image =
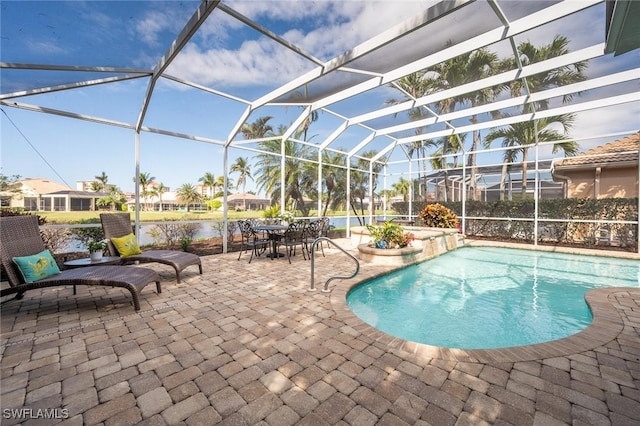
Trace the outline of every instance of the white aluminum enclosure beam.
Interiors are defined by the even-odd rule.
[[[142,107],[136,125],[136,131],[139,131],[142,126],[155,85],[158,79],[172,62],[195,33],[206,20],[207,18],[220,2],[220,0],[202,0],[197,9],[178,35],[167,51],[158,62],[154,68],[143,102]]]
[[[218,9],[224,12],[248,26],[270,38],[276,42],[293,51],[299,55],[319,65],[323,65],[323,61],[317,58],[285,39],[279,36],[275,33],[267,29],[245,16],[223,3],[218,4]]]
[[[131,74],[120,76],[114,76],[106,78],[83,81],[47,87],[39,88],[0,95],[0,99],[9,99],[13,98],[54,92],[73,89],[83,87],[87,87],[110,83],[135,79],[148,77],[150,73],[144,74]]]
[[[389,115],[393,115],[406,110],[436,102],[445,99],[455,97],[478,90],[480,88],[490,87],[509,82],[516,79],[526,77],[560,67],[583,61],[603,56],[604,42],[590,47],[566,54],[562,56],[532,64],[525,67],[521,70],[516,69],[496,75],[471,83],[469,83],[419,98],[414,101],[412,100],[350,118],[348,123],[355,124],[383,117]]]
[[[378,135],[385,135],[397,132],[409,130],[434,124],[440,122],[453,120],[481,114],[506,108],[525,105],[527,103],[537,102],[584,91],[633,80],[640,79],[640,67],[635,69],[580,82],[564,86],[557,87],[532,94],[530,96],[524,95],[514,98],[465,109],[441,115],[437,117],[431,117],[381,129],[377,131]]]
[[[574,104],[528,114],[524,114],[466,126],[462,126],[455,129],[433,132],[399,139],[397,143],[404,144],[426,139],[430,139],[459,134],[517,123],[527,121],[532,121],[543,118],[564,114],[577,112],[640,101],[640,92],[604,98],[602,99]]]
[[[351,150],[347,153],[349,157],[353,156],[359,151],[371,142],[376,136],[375,132],[372,132],[357,145]]]
[[[434,54],[401,67],[385,74],[383,78],[374,78],[327,97],[314,104],[314,109],[325,107],[333,103],[341,101],[354,95],[380,85],[389,83],[402,77],[437,64],[444,61],[508,38],[577,12],[601,2],[601,0],[592,0],[570,1],[565,0],[540,11],[515,21],[508,28],[500,27],[477,36]],[[472,91],[480,89],[478,84]]]
[[[253,104],[254,108],[264,105],[280,97],[297,88],[309,83],[323,75],[336,70],[357,59],[384,46],[405,35],[420,28],[469,2],[474,0],[447,0],[449,1],[439,3],[431,7],[424,12],[420,18],[413,17],[366,41],[309,72],[271,92],[257,99]],[[314,106],[314,110],[320,108]]]

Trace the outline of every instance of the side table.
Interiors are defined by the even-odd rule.
[[[116,264],[120,263],[121,259],[119,256],[103,256],[99,261],[93,261],[89,258],[85,258],[72,260],[63,262],[64,266],[70,268],[75,268],[91,266],[104,265],[109,265]]]

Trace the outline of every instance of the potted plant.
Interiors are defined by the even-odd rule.
[[[285,211],[278,216],[280,220],[282,225],[287,225],[294,222],[295,220],[295,214],[289,211]]]
[[[105,240],[95,241],[97,240],[92,240],[87,243],[87,245],[90,255],[91,261],[98,261],[102,259],[103,253],[107,245]]]

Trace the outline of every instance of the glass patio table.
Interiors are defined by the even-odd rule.
[[[253,226],[254,231],[259,231],[266,232],[268,236],[268,239],[272,241],[272,248],[271,253],[266,256],[272,258],[280,257],[284,257],[284,254],[277,251],[277,241],[283,236],[284,232],[288,229],[288,225],[266,224],[260,224]]]

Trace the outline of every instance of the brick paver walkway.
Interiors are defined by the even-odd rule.
[[[141,293],[142,310],[136,314],[127,292],[110,288],[80,289],[75,297],[70,287],[28,292],[24,299],[1,306],[1,390],[2,424],[125,425],[295,425],[472,425],[495,424],[536,425],[640,425],[640,289],[621,288],[596,291],[590,298],[596,313],[596,324],[586,332],[560,344],[491,351],[454,351],[413,344],[378,333],[350,314],[343,301],[347,290],[356,280],[332,282],[333,293],[309,292],[310,262],[297,255],[290,266],[286,259],[257,258],[250,264],[235,253],[203,257],[204,275],[197,275],[197,269],[184,271],[182,284],[176,284],[172,268],[154,264],[163,277],[163,294],[157,295],[152,284]],[[351,272],[353,265],[335,248],[316,261],[316,283],[320,287],[330,274]],[[385,268],[363,264],[357,280],[383,273]]]

